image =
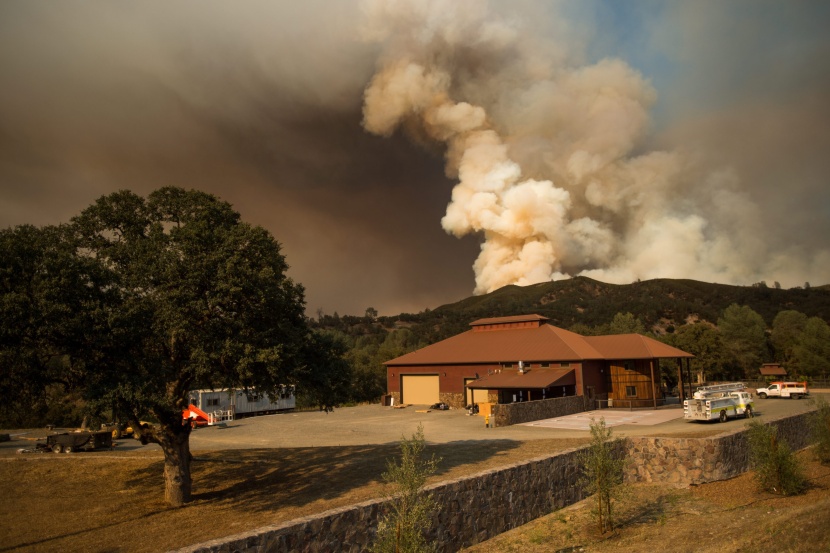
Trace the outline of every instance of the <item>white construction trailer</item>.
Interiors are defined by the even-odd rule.
[[[293,410],[296,406],[295,387],[291,385],[280,386],[279,393],[274,397],[264,394],[257,398],[250,400],[243,390],[233,389],[224,389],[214,390],[208,389],[190,391],[190,403],[207,413],[221,412],[231,420],[238,417],[261,415]]]

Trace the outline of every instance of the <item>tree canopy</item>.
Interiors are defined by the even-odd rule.
[[[109,306],[116,316],[129,318],[131,334],[121,345],[126,348],[139,347],[138,362],[126,367],[133,376],[129,384],[145,397],[148,405],[160,409],[186,407],[187,391],[196,386],[215,388],[255,386],[275,391],[298,360],[305,332],[303,288],[284,275],[287,265],[278,244],[265,229],[242,223],[229,204],[205,193],[166,187],[151,194],[146,200],[130,192],[120,192],[102,198],[72,221],[82,254],[107,268],[119,297]],[[117,375],[120,384],[125,378]]]
[[[630,312],[624,313],[617,313],[609,324],[607,334],[629,334],[633,333],[640,334],[646,334],[646,329],[642,322]]]
[[[67,228],[50,226],[42,228],[26,225],[0,231],[0,313],[3,323],[0,327],[0,365],[3,369],[0,388],[5,399],[0,409],[2,419],[20,427],[27,426],[75,391],[85,381],[84,373],[100,368],[101,353],[109,345],[100,339],[107,337],[102,307],[106,298],[111,297],[103,271],[96,264],[77,256]],[[94,336],[101,340],[95,344]]]
[[[691,369],[700,375],[700,381],[728,378],[725,371],[724,348],[719,331],[712,325],[705,323],[682,325],[676,332],[665,337],[667,343],[687,352],[694,354],[694,358],[690,360]]]
[[[806,322],[796,344],[793,349],[793,363],[801,377],[826,378],[830,370],[830,326],[823,320],[817,317],[811,317]]]
[[[775,348],[777,355],[777,360],[786,364],[792,360],[795,348],[804,329],[808,318],[806,314],[793,310],[785,310],[778,313],[774,318],[771,335],[771,341]]]
[[[725,309],[717,324],[727,353],[742,371],[744,377],[753,377],[756,370],[767,357],[766,326],[762,317],[748,306],[733,304]]]

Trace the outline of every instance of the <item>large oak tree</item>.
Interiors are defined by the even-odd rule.
[[[308,334],[304,313],[303,289],[286,276],[287,265],[278,242],[263,228],[245,224],[229,204],[202,192],[163,187],[145,199],[125,190],[101,198],[72,221],[80,254],[94,260],[109,272],[112,289],[117,291],[118,299],[110,304],[110,317],[120,350],[107,369],[90,376],[88,385],[103,393],[94,394],[118,405],[120,413],[127,413],[135,429],[143,412],[149,411],[160,424],[142,430],[142,441],[159,443],[163,451],[167,501],[176,506],[191,499],[189,436],[192,428],[182,421],[182,410],[189,404],[189,391],[195,388],[240,388],[260,392],[276,392],[280,384],[292,381],[292,374],[303,361],[303,347]]]
[[[190,501],[192,487],[189,439],[192,428],[182,420],[182,410],[189,404],[190,391],[197,388],[241,388],[252,394],[277,393],[281,384],[302,384],[302,379],[310,380],[316,394],[325,398],[327,387],[341,385],[347,368],[342,361],[342,348],[326,346],[309,331],[304,312],[304,289],[286,276],[287,265],[279,243],[263,228],[246,224],[228,203],[206,193],[169,187],[158,190],[145,198],[128,191],[105,195],[63,227],[38,229],[26,226],[2,232],[0,243],[5,258],[2,267],[4,331],[0,351],[17,386],[28,385],[35,394],[52,381],[63,382],[66,390],[79,394],[91,408],[112,408],[139,430],[141,441],[160,444],[164,454],[165,496],[172,506]],[[151,416],[158,424],[140,427],[140,418]]]

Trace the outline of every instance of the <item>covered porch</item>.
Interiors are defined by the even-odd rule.
[[[559,368],[555,369],[541,368],[535,368],[529,369],[522,368],[518,369],[505,369],[482,376],[476,380],[467,383],[467,388],[471,390],[489,390],[489,398],[498,397],[498,404],[507,404],[542,400],[577,395],[576,386],[576,377],[573,368]]]

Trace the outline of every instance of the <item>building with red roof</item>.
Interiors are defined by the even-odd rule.
[[[761,377],[787,377],[787,371],[778,363],[764,363],[759,370]]]
[[[578,395],[593,399],[609,399],[614,405],[638,407],[658,406],[664,402],[658,359],[677,359],[678,373],[682,373],[682,359],[691,359],[693,355],[639,334],[585,336],[547,324],[548,319],[538,314],[482,319],[472,322],[468,331],[386,362],[388,391],[396,403],[427,405],[443,402],[457,408],[476,403],[512,403]]]

